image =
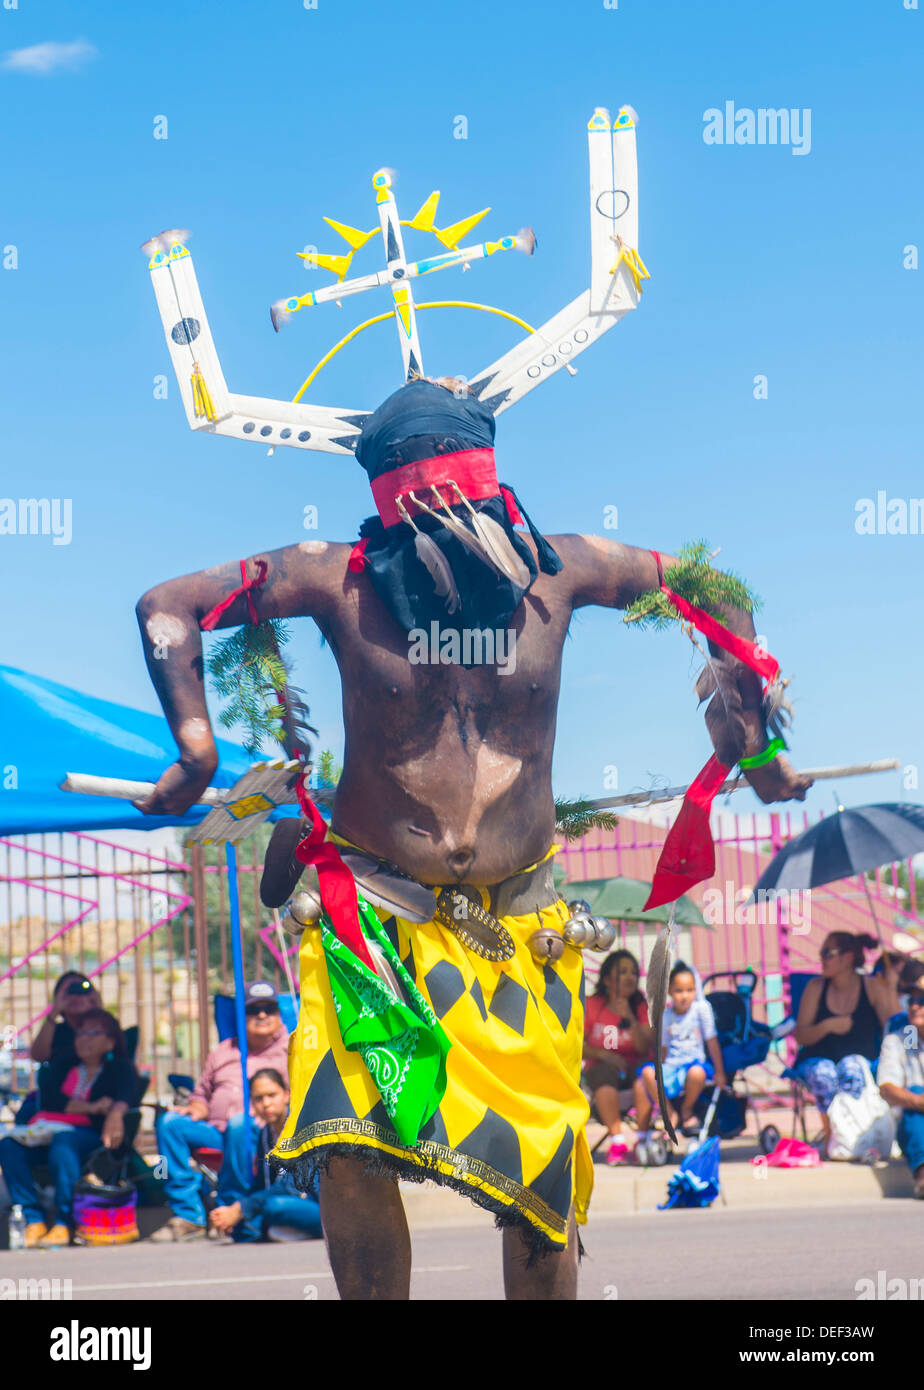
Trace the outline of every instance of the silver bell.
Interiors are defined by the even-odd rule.
[[[582,912],[572,916],[565,925],[563,931],[564,940],[570,945],[576,948],[581,948],[592,943],[596,938],[596,929],[594,925],[594,919],[588,914]]]
[[[564,939],[562,933],[557,930],[549,928],[543,928],[533,933],[528,942],[529,948],[535,960],[541,964],[558,959],[562,956],[564,948]]]
[[[616,938],[616,926],[607,919],[599,916],[593,919],[595,930],[595,940],[589,943],[591,949],[600,952],[605,952],[609,950]]]
[[[592,910],[589,903],[583,899],[576,899],[567,903],[568,912],[572,917],[580,915],[592,916]]]
[[[310,890],[301,890],[293,897],[288,909],[288,917],[294,925],[290,929],[300,934],[304,928],[317,925],[324,910],[319,894]]]

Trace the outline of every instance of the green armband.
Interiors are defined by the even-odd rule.
[[[764,766],[773,760],[786,747],[782,738],[773,738],[767,748],[760,753],[751,757],[746,757],[739,759],[739,766],[743,771]]]

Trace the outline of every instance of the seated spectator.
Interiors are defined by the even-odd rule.
[[[235,1242],[318,1237],[322,1234],[317,1189],[309,1193],[300,1193],[291,1174],[282,1171],[274,1180],[270,1177],[267,1155],[275,1145],[287,1119],[290,1098],[288,1085],[281,1074],[272,1068],[263,1068],[252,1077],[250,1083],[251,1104],[257,1119],[263,1125],[258,1140],[254,1182],[248,1192],[235,1201],[212,1211],[209,1222],[216,1231],[229,1235]]]
[[[620,1107],[620,1090],[632,1089],[638,1068],[652,1056],[653,1032],[650,1026],[647,1004],[639,986],[639,965],[630,951],[621,949],[608,956],[604,962],[593,994],[586,1004],[583,1056],[585,1060],[583,1080],[590,1089],[596,1112],[612,1137],[607,1158],[608,1163],[617,1164],[625,1161],[631,1151],[624,1136]]]
[[[878,1060],[883,1028],[898,1010],[897,980],[898,968],[886,954],[880,978],[860,976],[865,953],[878,945],[872,936],[841,931],[828,934],[820,951],[822,975],[809,981],[802,996],[794,1037],[800,1048],[793,1068],[812,1095],[822,1117],[826,1141],[831,1136],[827,1112],[838,1090],[858,1097],[863,1091],[866,1077],[861,1058],[872,1064]]]
[[[71,970],[64,973],[54,985],[51,1010],[42,1024],[31,1045],[30,1054],[33,1060],[39,1063],[52,1061],[62,1054],[73,1055],[75,1028],[80,1019],[91,1009],[102,1009],[102,1004],[99,994],[89,979],[80,972]]]
[[[190,1166],[191,1149],[205,1147],[224,1151],[217,1196],[221,1205],[228,1205],[250,1190],[253,1178],[245,1156],[252,1153],[257,1129],[249,1111],[245,1116],[240,1048],[235,1037],[220,1042],[207,1057],[199,1080],[186,1106],[159,1116],[155,1126],[159,1152],[167,1163],[166,1195],[174,1216],[149,1238],[155,1242],[180,1241],[206,1237],[206,1216],[200,1189],[201,1178]],[[245,1005],[248,1079],[267,1066],[288,1075],[288,1034],[281,1021],[279,1003],[273,985],[257,981],[245,989]]]
[[[665,1094],[669,1100],[678,1102],[680,1129],[685,1138],[699,1134],[700,1124],[692,1113],[705,1085],[710,1080],[720,1087],[725,1087],[727,1082],[712,1009],[707,999],[697,999],[697,984],[692,968],[679,960],[669,975],[669,1002],[664,1014],[662,1034],[662,1062]],[[648,1138],[653,1106],[657,1099],[655,1068],[650,1063],[641,1069],[634,1088],[640,1143]]]
[[[904,968],[898,987],[901,994],[908,993],[908,1027],[886,1035],[882,1044],[877,1075],[881,1095],[892,1107],[897,1123],[897,1140],[912,1172],[915,1198],[924,1200],[924,965],[909,962]]]
[[[30,1047],[30,1055],[36,1063],[45,1063],[66,1055],[75,1066],[78,1060],[74,1051],[74,1032],[77,1022],[92,1008],[98,1009],[102,1007],[100,996],[88,978],[78,971],[67,971],[57,981],[53,990],[51,1010],[43,1022]],[[16,1123],[27,1124],[36,1112],[39,1102],[38,1091],[33,1091],[25,1098],[16,1116]]]
[[[70,1244],[73,1192],[84,1162],[102,1144],[111,1149],[120,1149],[124,1139],[124,1113],[138,1102],[139,1082],[135,1069],[127,1058],[121,1029],[112,1014],[93,1008],[78,1019],[74,1036],[74,1057],[63,1055],[50,1063],[40,1079],[41,1108],[32,1122],[42,1119],[69,1125],[53,1135],[48,1145],[26,1147],[10,1136],[0,1140],[0,1165],[13,1204],[21,1205],[26,1221],[26,1246],[54,1247]],[[48,1230],[32,1169],[45,1162],[50,1167],[54,1186],[55,1222]]]

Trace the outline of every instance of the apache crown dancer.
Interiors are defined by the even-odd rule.
[[[586,1220],[593,1168],[584,1129],[590,1110],[580,1087],[584,976],[581,952],[562,935],[570,915],[551,880],[556,815],[550,779],[564,641],[575,609],[590,605],[621,609],[669,582],[672,558],[589,535],[541,536],[510,488],[497,482],[493,450],[496,413],[533,383],[532,357],[521,355],[512,374],[490,372],[478,383],[424,379],[417,359],[405,386],[360,420],[350,447],[370,478],[378,514],[363,525],[360,544],[305,542],[157,585],[137,608],[150,672],[181,753],[140,808],[151,814],[182,814],[200,798],[217,768],[217,755],[206,706],[200,628],[305,616],[313,618],[337,661],[342,683],[345,752],[328,831],[307,799],[304,820],[278,822],[264,872],[263,901],[281,905],[304,883],[317,885],[325,916],[308,913],[300,950],[301,1014],[290,1047],[291,1113],[274,1155],[303,1185],[318,1170],[324,1235],[341,1298],[408,1298],[412,1252],[397,1177],[449,1184],[492,1212],[503,1229],[504,1279],[508,1298],[575,1298],[580,1224]],[[752,651],[754,625],[746,610],[721,604],[709,635],[708,725],[720,771],[757,758],[744,774],[763,802],[803,799],[809,782],[779,757],[766,760],[768,707],[755,664],[731,653]],[[513,633],[515,661],[486,661],[466,645],[466,633]],[[576,350],[602,331],[585,296],[567,326]],[[639,288],[637,254],[604,266],[623,295]],[[448,664],[410,660],[412,644],[436,631]],[[172,632],[169,660],[153,659],[157,636]],[[328,414],[321,421],[329,445],[344,450]],[[257,419],[286,419],[239,396]],[[620,215],[616,188],[609,188],[609,222]],[[389,265],[403,251],[389,236]],[[563,341],[563,310],[552,331]]]

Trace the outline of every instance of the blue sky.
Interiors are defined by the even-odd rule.
[[[542,529],[601,532],[605,505],[619,506],[618,540],[668,550],[702,536],[765,598],[758,625],[794,683],[793,757],[803,767],[891,756],[924,769],[920,601],[924,535],[856,535],[856,500],[922,496],[920,403],[922,296],[920,272],[903,268],[903,247],[924,240],[918,119],[924,15],[893,0],[849,6],[622,0],[615,11],[585,0],[466,4],[325,0],[156,6],[21,0],[18,10],[0,9],[0,249],[15,245],[18,269],[0,269],[0,495],[72,498],[73,541],[55,548],[48,537],[0,536],[0,660],[124,703],[155,709],[134,622],[134,600],[157,580],[304,538],[303,507],[317,505],[320,537],[348,541],[372,506],[362,471],[349,461],[192,434],[186,427],[139,243],[165,227],[187,226],[205,303],[231,390],[290,398],[316,360],[346,330],[385,302],[317,308],[274,336],[267,311],[273,299],[327,282],[294,257],[308,243],[339,250],[320,216],[374,226],[370,173],[389,164],[405,217],[436,187],[449,220],[490,204],[488,236],[534,226],[540,241],[535,258],[503,257],[442,278],[440,292],[497,304],[538,325],[588,284],[586,122],[595,105],[633,104],[639,116],[640,251],[652,275],[641,306],[578,363],[499,418],[497,460]],[[602,796],[604,767],[619,768],[619,789],[691,779],[710,749],[691,688],[692,650],[681,635],[632,633],[613,612],[582,612],[566,651],[555,765],[556,792]],[[400,383],[398,348],[385,326],[352,344],[320,377],[314,400],[369,409]],[[422,315],[427,370],[473,374],[516,340],[516,328],[483,315]],[[811,109],[811,148],[705,145],[703,112],[726,104]],[[291,649],[324,743],[342,747],[337,671],[310,623],[298,623]],[[846,801],[915,798],[893,774],[837,787]],[[44,43],[85,46],[43,74],[11,55]],[[154,376],[170,373],[169,399],[154,400]],[[376,264],[375,243],[353,263],[357,273]],[[813,793],[814,808],[833,806],[830,783]],[[768,400],[753,399],[756,374],[768,376]],[[168,140],[153,139],[155,116],[168,117]],[[452,138],[457,115],[468,118],[468,139]]]

